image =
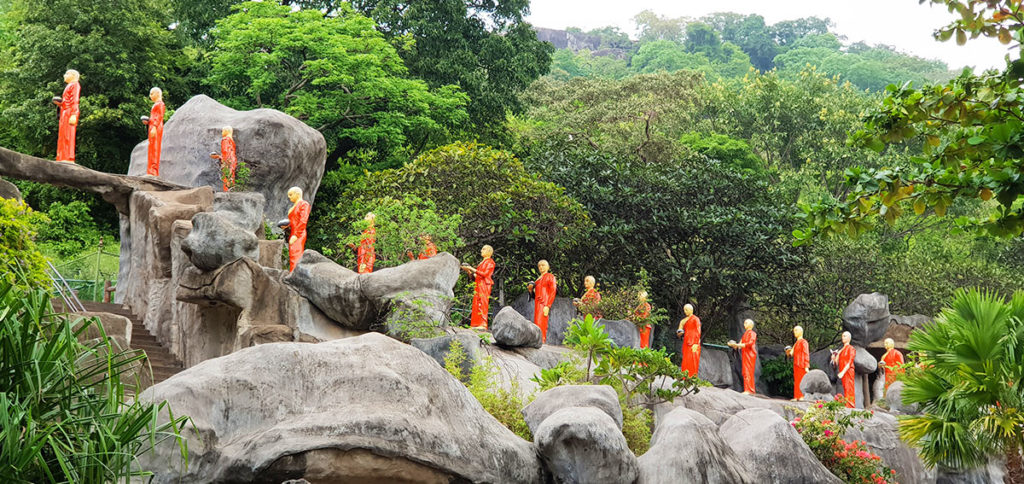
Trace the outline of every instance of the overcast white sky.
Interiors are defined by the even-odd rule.
[[[725,2],[699,0],[532,0],[529,22],[538,27],[556,28],[577,27],[587,30],[613,24],[631,35],[636,34],[632,16],[647,8],[662,16],[675,17],[698,17],[714,12],[729,11],[744,14],[761,14],[769,25],[775,22],[809,16],[828,17],[834,22],[834,31],[847,37],[847,43],[864,41],[870,44],[886,44],[896,46],[899,50],[923,57],[941,59],[955,69],[969,65],[978,68],[1003,67],[1006,47],[991,39],[976,39],[958,47],[954,41],[938,42],[931,37],[934,30],[949,23],[955,17],[941,6],[920,5],[917,0],[732,0]]]

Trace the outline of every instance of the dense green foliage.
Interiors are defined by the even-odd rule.
[[[453,340],[444,359],[445,369],[468,388],[470,392],[487,412],[518,436],[528,441],[532,441],[532,435],[521,410],[532,401],[533,395],[523,397],[517,380],[513,378],[508,389],[502,387],[498,380],[500,370],[489,355],[480,362],[473,365],[469,375],[463,375],[463,364],[468,356],[461,342]]]
[[[898,483],[898,476],[894,471],[881,463],[881,457],[872,453],[863,441],[846,442],[843,438],[849,429],[854,427],[863,429],[863,422],[873,417],[871,412],[846,409],[844,401],[838,400],[812,403],[805,411],[796,410],[797,416],[790,423],[797,430],[804,441],[822,464],[845,483],[852,484],[870,483],[875,484]]]
[[[23,202],[0,197],[0,275],[0,283],[24,285],[43,286],[48,283],[46,260],[35,244],[36,228],[45,221],[45,216],[35,212]]]
[[[940,464],[954,468],[971,468],[985,465],[989,458],[1003,456],[1007,459],[1008,482],[1022,482],[1024,470],[1020,453],[1024,446],[1024,292],[1018,292],[1008,301],[993,293],[976,290],[960,290],[930,326],[912,333],[908,348],[923,355],[920,361],[928,370],[906,375],[903,397],[904,403],[919,404],[921,415],[901,417],[900,428],[901,437],[920,450],[921,458],[930,465]]]
[[[339,259],[347,262],[346,266],[355,267],[355,249],[360,243],[362,235],[368,224],[361,216],[371,212],[376,216],[375,268],[395,267],[421,254],[425,247],[423,236],[429,236],[439,252],[455,252],[465,244],[458,235],[462,217],[456,215],[446,216],[437,212],[435,203],[430,200],[424,200],[412,195],[406,195],[402,200],[386,196],[375,199],[364,205],[361,201],[352,204],[352,218],[356,220],[350,230],[339,235],[340,247],[346,247],[351,250],[343,250]]]
[[[135,456],[164,438],[176,438],[184,419],[171,416],[169,421],[157,421],[161,414],[170,411],[165,404],[142,403],[128,395],[138,388],[127,381],[129,373],[144,356],[121,350],[113,340],[105,336],[95,320],[74,321],[67,315],[53,314],[48,291],[38,289],[22,289],[0,279],[0,443],[0,473],[9,482],[126,482],[131,475],[146,475],[136,467]],[[101,335],[98,339],[79,342],[90,331]]]

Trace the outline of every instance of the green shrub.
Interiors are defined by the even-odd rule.
[[[0,443],[0,474],[10,482],[75,482],[92,483],[128,481],[129,476],[143,476],[147,473],[133,468],[135,456],[166,438],[179,439],[184,460],[187,450],[178,433],[186,419],[172,416],[166,402],[158,404],[143,403],[128,396],[137,389],[121,380],[143,356],[120,350],[104,334],[101,327],[96,328],[102,336],[87,345],[79,342],[79,337],[98,321],[73,321],[66,315],[53,314],[48,291],[38,289],[23,290],[4,280],[0,280]],[[157,424],[158,415],[166,411],[171,417],[167,423]]]
[[[369,224],[364,219],[366,213],[371,212],[375,214],[376,241],[374,246],[376,258],[375,268],[394,267],[409,261],[408,253],[418,255],[424,248],[424,244],[421,240],[421,235],[429,235],[439,252],[453,252],[464,245],[458,233],[462,218],[458,215],[446,215],[439,212],[434,202],[429,199],[425,200],[413,195],[406,195],[400,199],[383,194],[367,203],[357,202],[349,205],[354,221],[351,225],[351,229],[339,236],[340,243],[338,247],[342,255],[341,260],[355,263],[355,251],[340,248],[358,246],[362,238],[362,233]]]
[[[456,340],[450,344],[449,351],[444,360],[446,370],[456,378],[464,383],[470,392],[480,403],[483,408],[504,426],[520,437],[528,441],[532,441],[532,435],[521,412],[524,407],[532,401],[532,395],[524,398],[517,381],[513,379],[509,389],[502,388],[498,382],[498,374],[499,370],[490,356],[484,358],[481,363],[475,364],[467,380],[462,371],[462,365],[467,357],[465,350],[460,342]]]
[[[641,407],[632,407],[622,404],[623,420],[622,432],[626,440],[628,446],[636,456],[641,456],[649,450],[653,424],[653,414],[649,409]]]
[[[761,375],[767,386],[770,395],[782,396],[792,398],[793,396],[793,366],[792,361],[784,357],[779,357],[762,361],[762,370]]]
[[[443,335],[440,324],[436,321],[431,320],[427,315],[426,307],[434,303],[420,298],[405,299],[406,292],[398,295],[396,304],[387,321],[387,334],[402,341],[408,341],[414,338],[433,338]]]
[[[799,415],[790,422],[821,463],[835,475],[847,483],[853,484],[866,483],[879,484],[896,483],[896,473],[881,463],[880,457],[870,452],[863,441],[846,442],[842,438],[850,427],[859,426],[861,429],[863,420],[873,417],[871,412],[845,409],[845,402],[838,400],[812,403],[805,412],[794,408],[792,409]]]
[[[46,217],[33,211],[29,206],[22,202],[10,199],[0,198],[0,280],[9,284],[24,284],[34,286],[42,286],[48,283],[49,279],[46,274],[46,260],[35,244],[36,228],[46,222]]]

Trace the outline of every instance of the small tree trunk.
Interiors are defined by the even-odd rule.
[[[1004,476],[1004,484],[1024,484],[1024,459],[1022,459],[1020,452],[1020,446],[1013,445],[1008,447],[1006,454],[1006,473]]]

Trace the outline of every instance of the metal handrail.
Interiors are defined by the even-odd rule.
[[[51,273],[49,274],[52,284],[64,303],[65,309],[71,312],[85,312],[84,306],[64,278],[50,261],[46,261]]]

